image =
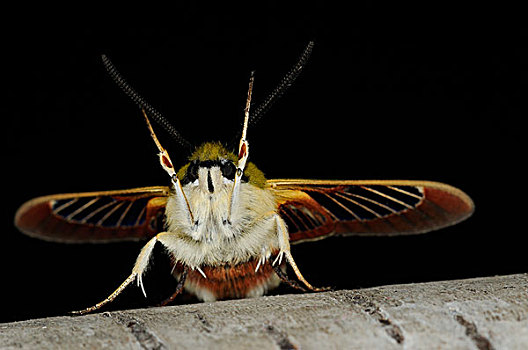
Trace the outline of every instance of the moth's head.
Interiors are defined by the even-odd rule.
[[[176,172],[175,168],[166,149],[162,147],[157,138],[146,114],[143,109],[144,118],[151,133],[151,136],[157,146],[159,151],[158,155],[160,164],[171,178],[174,185],[179,180],[183,186],[201,180],[195,184],[201,184],[203,188],[213,192],[219,184],[233,182],[236,172],[241,170],[239,166],[241,157],[247,159],[247,143],[241,149],[238,156],[227,150],[220,142],[207,142],[196,148],[189,158],[189,162],[182,167]],[[265,186],[266,182],[264,175],[253,163],[249,162],[242,168],[243,170],[241,181],[246,182],[261,188]]]
[[[157,138],[147,115],[151,117],[181,145],[185,147],[191,147],[191,143],[184,139],[176,129],[155,109],[142,98],[125,80],[106,56],[102,54],[102,61],[109,74],[122,90],[141,108],[152,137],[159,151],[159,160],[162,167],[169,175],[174,183],[181,181],[182,184],[191,182],[200,175],[200,170],[204,175],[206,170],[214,168],[213,172],[218,175],[218,180],[232,181],[236,174],[237,181],[247,182],[260,187],[265,187],[266,180],[262,172],[252,163],[246,163],[248,156],[248,144],[246,138],[246,132],[249,124],[254,124],[270,107],[276,99],[283,95],[287,88],[291,86],[304,67],[311,53],[314,43],[310,41],[298,61],[286,75],[279,84],[263,102],[255,108],[250,117],[249,111],[253,81],[253,71],[251,76],[246,104],[243,130],[237,155],[223,147],[220,143],[212,142],[205,143],[195,149],[189,159],[189,163],[176,171],[166,150],[162,147]],[[206,172],[211,175],[211,170]]]
[[[177,175],[183,185],[195,182],[199,179],[201,174],[205,176],[213,169],[221,176],[224,182],[233,182],[237,168],[238,157],[218,142],[206,142],[195,149],[189,158],[189,162],[180,168]],[[242,178],[242,182],[246,182],[254,185],[258,187],[264,187],[266,182],[264,175],[253,163],[248,163],[245,168]]]

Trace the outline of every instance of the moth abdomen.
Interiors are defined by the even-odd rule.
[[[272,263],[272,259],[267,260],[259,263],[260,258],[253,258],[248,261],[235,264],[222,264],[215,266],[207,265],[203,265],[198,269],[188,268],[188,272],[185,280],[184,289],[188,292],[195,295],[201,300],[206,301],[210,301],[261,296],[269,290],[276,288],[280,284],[280,279],[275,272]],[[185,267],[182,263],[177,263],[174,270],[175,275],[179,279]],[[274,255],[278,254],[277,250]]]

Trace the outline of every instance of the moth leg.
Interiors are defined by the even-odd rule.
[[[89,313],[90,313],[99,309],[106,304],[113,301],[129,284],[133,282],[136,277],[136,275],[135,274],[131,274],[114,292],[105,299],[102,301],[96,304],[95,305],[82,310],[74,311],[70,312],[71,314],[76,315],[83,315]]]
[[[308,290],[297,283],[297,281],[290,279],[286,273],[281,270],[280,265],[274,265],[273,268],[275,272],[282,282],[286,283],[287,284],[291,287],[305,292]]]
[[[283,255],[285,256],[287,261],[294,271],[297,277],[309,290],[316,291],[324,291],[329,289],[327,288],[318,288],[313,286],[304,278],[296,264],[290,251],[289,238],[288,232],[285,224],[278,214],[276,214],[275,219],[276,223],[280,249],[280,251],[277,257],[273,263],[274,266],[278,259],[279,261],[279,266],[282,259]]]
[[[186,279],[188,271],[188,267],[185,267],[179,280],[177,284],[175,292],[168,298],[161,302],[158,306],[164,306],[170,303],[182,292]]]
[[[142,249],[136,261],[131,274],[126,279],[120,286],[105,299],[95,305],[82,310],[70,312],[72,313],[70,314],[79,315],[90,313],[99,309],[105,305],[113,301],[117,296],[123,292],[123,290],[135,280],[136,280],[138,285],[142,290],[144,295],[146,296],[142,280],[142,276],[148,266],[149,260],[156,242],[160,241],[164,235],[171,235],[171,233],[163,232],[152,238]]]

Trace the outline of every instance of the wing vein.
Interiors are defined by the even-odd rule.
[[[386,186],[389,188],[393,190],[404,194],[421,200],[422,198],[423,200],[423,196],[421,196],[414,194],[414,193],[403,190],[403,189],[392,186]]]
[[[95,202],[97,201],[97,198],[94,198],[76,210],[66,217],[65,218],[66,220],[70,220],[75,216],[90,206]]]
[[[353,200],[354,199],[349,198],[338,192],[336,192],[335,195],[346,200],[347,200],[356,205],[371,213],[375,216],[379,218],[382,218],[382,215],[381,215],[370,208],[358,202]]]
[[[134,202],[133,201],[129,201],[129,202],[128,206],[127,206],[117,222],[116,226],[119,227],[120,227],[125,217],[132,206]]]
[[[88,215],[82,220],[79,222],[82,224],[86,224],[88,221],[90,219],[97,214],[108,207],[114,204],[116,202],[110,202],[100,207],[92,212]],[[95,198],[98,200],[101,198]]]
[[[353,193],[344,192],[341,194],[351,196],[370,202],[383,208],[395,214],[399,212],[394,209],[370,198],[366,197]]]
[[[393,197],[388,195],[381,192],[365,186],[361,186],[361,188],[362,188],[369,191],[388,199],[399,204],[404,206],[409,209],[414,209],[414,207],[408,204]]]
[[[112,203],[116,205],[98,221],[96,225],[98,226],[102,226],[105,220],[109,218],[112,214],[124,204],[124,202],[114,202]]]
[[[286,210],[282,210],[281,212],[288,218],[290,222],[292,222],[295,227],[297,231],[295,232],[300,232],[301,230],[299,226],[298,225],[287,212]]]
[[[315,228],[323,223],[318,222],[314,215],[313,216],[313,212],[305,207],[304,210],[305,208],[304,212],[302,209],[301,211],[308,220],[313,226]]]
[[[322,193],[335,203],[353,216],[356,220],[361,221],[362,221],[358,215],[349,208],[331,196],[327,193],[326,192],[322,192]],[[335,218],[339,221],[340,221],[337,217]]]
[[[298,212],[300,210],[295,210],[293,211],[292,211],[295,216],[300,222],[303,227],[304,225],[305,230],[310,230],[309,226],[306,223],[301,217]]]
[[[142,209],[140,213],[139,214],[134,226],[139,226],[141,219],[145,214],[147,207],[147,205],[145,205]]]
[[[58,213],[64,209],[75,203],[80,199],[78,198],[73,198],[73,199],[65,203],[54,210],[55,213]]]

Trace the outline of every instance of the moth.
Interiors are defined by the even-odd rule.
[[[266,179],[262,171],[253,163],[248,161],[249,149],[247,130],[296,79],[314,47],[311,41],[294,66],[254,113],[250,113],[254,74],[250,79],[241,136],[235,153],[218,142],[207,142],[194,148],[186,164],[179,168],[175,167],[166,150],[160,143],[150,122],[150,116],[181,145],[190,145],[171,124],[127,83],[107,57],[103,55],[103,62],[110,75],[122,89],[140,108],[157,149],[160,164],[170,178],[170,185],[108,191],[50,195],[29,200],[20,207],[15,216],[15,224],[24,234],[46,240],[69,243],[149,240],[141,250],[130,275],[112,294],[98,304],[73,313],[83,314],[95,311],[112,301],[131,283],[136,282],[146,296],[142,278],[149,266],[149,259],[156,245],[161,243],[172,262],[172,272],[177,281],[176,291],[161,304],[169,304],[180,293],[187,292],[204,301],[261,296],[283,282],[300,289],[311,291],[325,290],[313,286],[303,277],[291,253],[291,245],[340,235],[399,235],[423,233],[457,223],[469,217],[475,209],[471,198],[462,191],[447,184],[429,181],[389,180],[338,180]],[[296,277],[288,275],[288,265]]]

